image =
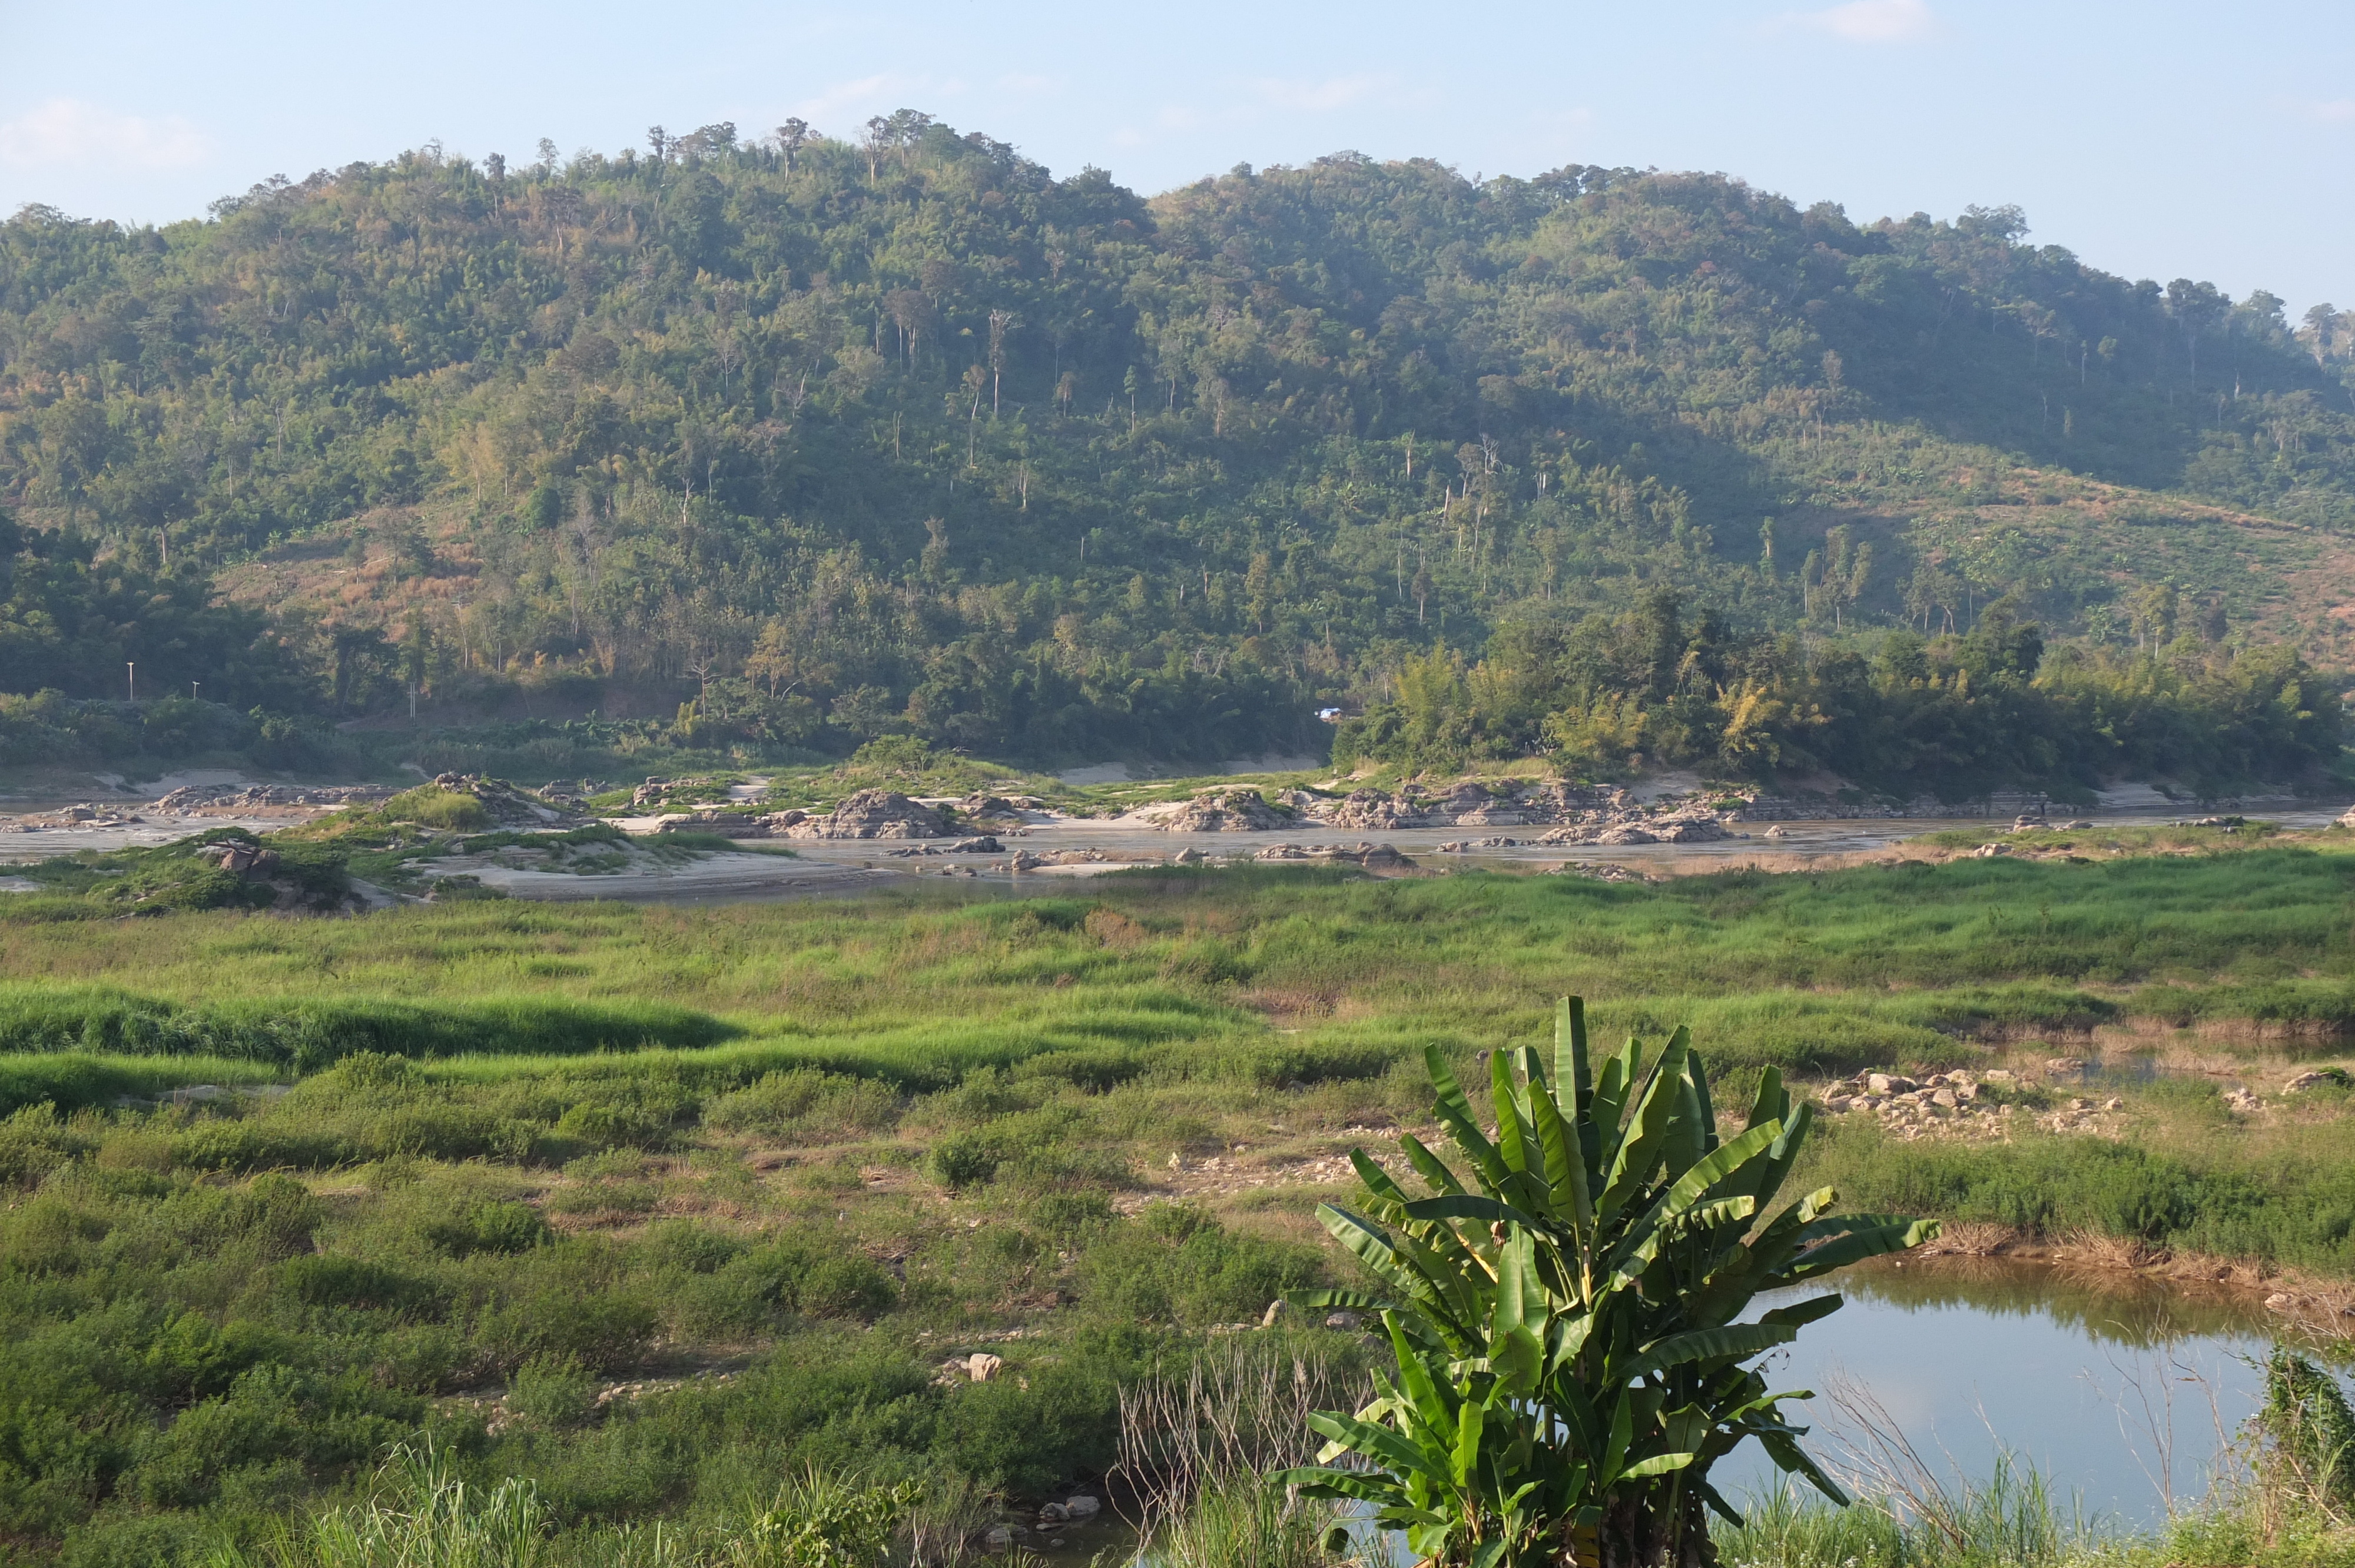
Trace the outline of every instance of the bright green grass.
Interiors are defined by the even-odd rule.
[[[2355,856],[2333,849],[2272,849],[2077,864],[1973,861],[1779,875],[1739,871],[1648,886],[1478,874],[1383,882],[1278,869],[1114,876],[1072,897],[972,900],[943,893],[700,908],[487,903],[306,922],[218,912],[138,921],[0,924],[0,1050],[184,1051],[288,1064],[367,1048],[409,1054],[564,1056],[613,1048],[719,1047],[730,1037],[833,1068],[934,1088],[975,1066],[1060,1056],[1082,1080],[1113,1081],[1179,1060],[1278,1081],[1371,1073],[1432,1042],[1465,1053],[1540,1033],[1553,996],[1582,991],[1604,1031],[1656,1033],[1689,1022],[1727,1067],[1829,1068],[1955,1059],[1967,1038],[2039,1035],[2135,1017],[2341,1029],[2355,1020]]]

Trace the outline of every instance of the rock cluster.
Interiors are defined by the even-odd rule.
[[[0,832],[30,832],[50,828],[91,827],[138,825],[145,821],[144,817],[109,807],[80,803],[46,814],[33,814],[0,825]]]
[[[1178,811],[1162,816],[1154,826],[1173,832],[1220,832],[1275,831],[1297,826],[1295,816],[1269,805],[1255,789],[1226,789],[1203,792],[1184,804]]]
[[[1828,1114],[1871,1114],[1883,1121],[1894,1135],[1910,1139],[1925,1136],[2003,1136],[2015,1118],[2029,1119],[2024,1107],[1987,1098],[1982,1090],[2028,1083],[2011,1070],[1991,1069],[1976,1075],[1961,1071],[1930,1075],[1919,1079],[1891,1071],[1869,1071],[1825,1086],[1820,1102]],[[2112,1126],[2099,1118],[2123,1108],[2123,1100],[2078,1096],[2031,1119],[2051,1131],[2101,1131]],[[2081,1070],[2085,1064],[2078,1058],[2055,1058],[2046,1065],[2055,1075]]]
[[[1646,883],[1651,880],[1634,869],[1614,863],[1566,862],[1552,868],[1554,873],[1614,884]]]
[[[293,806],[334,806],[384,800],[399,791],[381,786],[310,787],[228,784],[224,785],[183,786],[152,802],[151,810],[182,813],[208,810]]]
[[[1003,853],[1005,848],[996,837],[985,835],[944,843],[896,849],[884,852],[887,856],[900,858],[975,853]]]
[[[210,861],[221,869],[243,878],[250,874],[265,875],[280,863],[280,857],[275,850],[247,842],[228,842],[201,846],[196,853],[196,857]]]
[[[762,820],[786,837],[805,839],[862,840],[884,839],[896,840],[941,838],[948,835],[948,823],[942,812],[895,791],[868,788],[841,800],[831,812],[820,817],[796,810],[775,813]]]
[[[1433,827],[1481,828],[1541,826],[1552,827],[1538,842],[1624,844],[1710,842],[1728,837],[1721,814],[1711,802],[1694,800],[1670,806],[1638,807],[1625,790],[1604,790],[1554,781],[1521,786],[1489,786],[1465,779],[1433,796],[1409,788],[1395,793],[1363,788],[1337,800],[1299,790],[1284,791],[1273,806],[1252,791],[1232,788],[1203,792],[1155,824],[1167,831],[1186,832],[1274,831],[1308,824],[1369,832]]]
[[[709,808],[666,815],[658,826],[664,831],[682,830],[715,832],[732,839],[766,839],[775,831],[775,817]],[[796,821],[805,820],[806,813],[794,812],[790,815]]]
[[[1108,851],[1096,847],[1035,852],[1027,848],[1018,848],[1007,860],[993,863],[990,869],[996,871],[1027,871],[1051,865],[1098,865],[1126,867],[1161,863],[1203,863],[1207,858],[1195,851],[1183,852],[1162,861],[1147,855]]]
[[[472,774],[442,773],[432,781],[442,789],[474,796],[495,823],[504,828],[545,829],[578,826],[583,819],[504,779]]]
[[[1028,820],[1026,813],[1041,809],[1042,803],[1035,797],[1007,797],[976,792],[959,801],[956,808],[959,816],[968,821],[977,822],[986,820],[1018,824]]]
[[[1821,1097],[1827,1113],[1876,1115],[1901,1137],[1914,1138],[1934,1132],[1998,1132],[2004,1120],[2014,1115],[2014,1107],[1981,1101],[1981,1077],[1991,1084],[2011,1081],[2014,1075],[1999,1070],[1978,1075],[1962,1072],[1932,1075],[1921,1079],[1889,1071],[1865,1072],[1827,1086]]]
[[[1536,841],[1546,845],[1592,844],[1620,845],[1720,842],[1730,836],[1715,813],[1705,807],[1688,805],[1655,816],[1629,810],[1589,812],[1582,821],[1556,829]]]
[[[707,778],[664,779],[658,776],[650,776],[633,790],[631,804],[633,810],[659,809],[671,795],[692,789],[709,787],[713,781]]]
[[[1356,845],[1328,844],[1307,845],[1289,842],[1270,846],[1254,853],[1252,859],[1262,862],[1312,862],[1353,863],[1375,870],[1398,870],[1411,867],[1414,863],[1391,845],[1361,842]]]
[[[1358,789],[1322,810],[1312,810],[1312,814],[1334,827],[1365,830],[1392,830],[1419,825],[1420,817],[1410,801],[1380,790]]]
[[[1335,827],[1391,830],[1419,827],[1492,827],[1547,824],[1580,820],[1584,814],[1612,808],[1627,809],[1629,803],[1624,791],[1604,792],[1554,781],[1525,787],[1491,788],[1469,779],[1451,785],[1442,795],[1425,795],[1410,788],[1392,794],[1372,789],[1358,789],[1337,801],[1311,797],[1301,806],[1302,816]]]
[[[1740,800],[1728,814],[1735,821],[1767,821],[1795,820],[1900,820],[1914,818],[1949,818],[1965,810],[1993,816],[2009,808],[2019,817],[2042,821],[2048,812],[2049,799],[2040,791],[1998,792],[1972,802],[1949,802],[1926,794],[1900,802],[1844,800],[1831,794],[1800,791],[1786,795],[1758,793]]]
[[[975,1352],[967,1356],[952,1358],[940,1365],[937,1382],[951,1383],[987,1383],[995,1380],[1005,1365],[1002,1358],[989,1352]]]

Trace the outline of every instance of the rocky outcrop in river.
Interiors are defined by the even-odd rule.
[[[841,800],[831,812],[820,817],[798,811],[778,812],[766,819],[772,828],[793,839],[894,840],[942,838],[949,834],[948,821],[942,812],[896,791],[870,789],[859,790]]]
[[[1179,832],[1223,832],[1280,831],[1299,826],[1298,819],[1268,804],[1255,789],[1230,789],[1207,791],[1184,803],[1178,810],[1163,815],[1153,825],[1165,831]]]

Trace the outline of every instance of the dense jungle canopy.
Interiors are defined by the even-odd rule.
[[[564,690],[607,715],[660,713],[702,741],[826,754],[893,732],[994,756],[1199,758],[1325,748],[1337,708],[1342,755],[1442,765],[1537,754],[1575,771],[1689,762],[1736,777],[1820,769],[1891,790],[2142,774],[2284,779],[2337,763],[2342,621],[2332,613],[2355,523],[2355,315],[2105,274],[2028,237],[2016,207],[1860,222],[1718,175],[1584,167],[1475,182],[1439,164],[1336,154],[1302,168],[1237,169],[1147,200],[1093,167],[1060,180],[1006,144],[905,111],[838,141],[795,123],[758,139],[723,123],[611,155],[469,161],[433,148],[258,186],[195,221],[137,228],[27,207],[0,231],[0,684],[13,715],[124,694],[126,661],[227,708],[329,718],[393,710],[415,689],[440,713],[490,712],[513,689]]]

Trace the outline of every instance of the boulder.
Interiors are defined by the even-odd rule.
[[[970,1380],[975,1383],[993,1382],[1004,1366],[1001,1357],[986,1352],[975,1352],[964,1359],[964,1364]]]
[[[1076,1495],[1065,1499],[1063,1506],[1069,1517],[1075,1521],[1082,1521],[1094,1517],[1101,1512],[1102,1505],[1098,1499],[1086,1495]]]

